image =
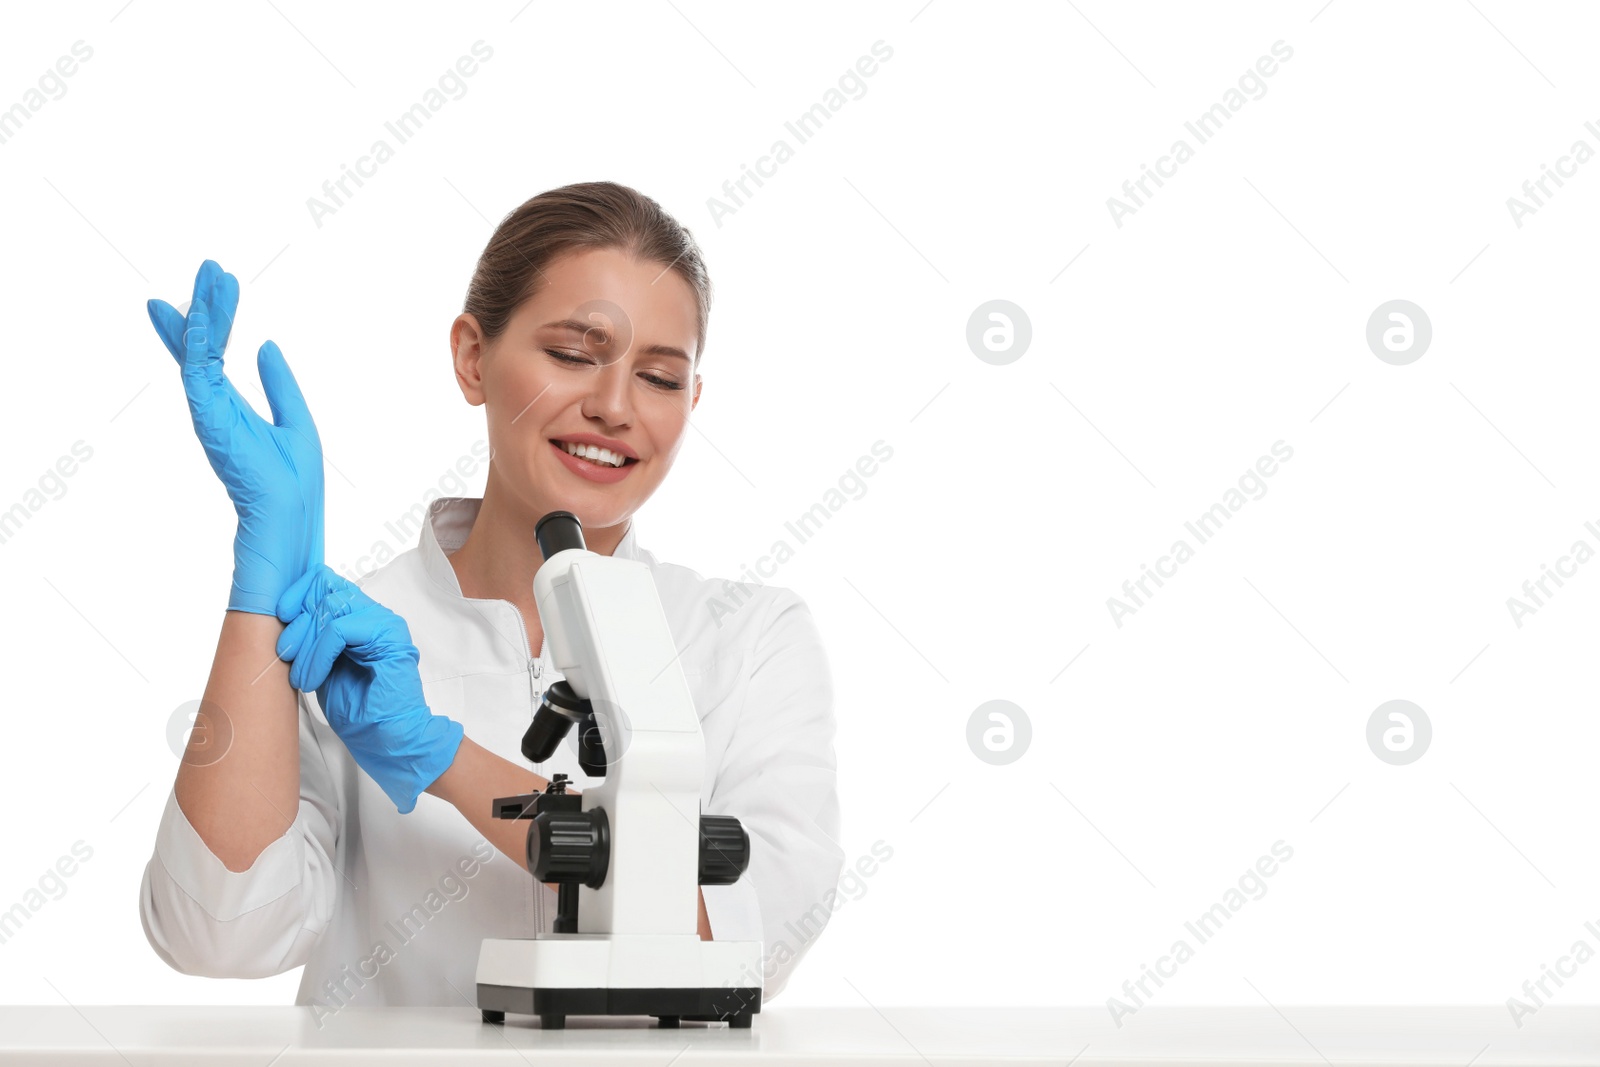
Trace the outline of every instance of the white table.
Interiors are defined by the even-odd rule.
[[[0,1064],[196,1064],[271,1067],[313,1064],[419,1063],[524,1065],[529,1063],[727,1065],[767,1059],[780,1064],[927,1065],[1049,1064],[1058,1067],[1111,1067],[1246,1064],[1256,1067],[1363,1065],[1450,1067],[1600,1067],[1600,1007],[1546,1006],[1517,1029],[1504,1006],[1330,1007],[1146,1007],[1116,1028],[1103,1007],[934,1009],[913,1007],[771,1008],[758,1013],[750,1030],[688,1021],[679,1029],[658,1029],[646,1019],[571,1016],[566,1030],[542,1032],[535,1017],[511,1015],[503,1025],[484,1024],[475,1008],[347,1009],[317,1025],[308,1007],[54,1006],[0,1006]]]

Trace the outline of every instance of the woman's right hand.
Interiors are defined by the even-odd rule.
[[[223,372],[223,355],[238,304],[238,280],[209,258],[199,268],[187,317],[162,300],[150,299],[146,307],[156,331],[179,365],[194,427],[208,460],[234,503],[239,523],[234,543],[234,569],[228,609],[275,616],[281,595],[306,572],[323,564],[324,474],[319,435],[294,377],[277,346],[269,339],[258,350],[258,370],[274,420],[269,424],[243,400]]]

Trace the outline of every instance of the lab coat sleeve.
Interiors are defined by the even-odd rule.
[[[160,958],[180,973],[210,977],[257,978],[279,974],[306,963],[316,940],[332,916],[339,875],[335,867],[339,807],[338,794],[316,730],[306,694],[299,694],[301,788],[297,816],[282,836],[267,846],[247,871],[231,872],[203,841],[180,807],[174,789],[169,794],[159,825],[154,852],[146,866],[140,890],[140,913],[147,939]]]
[[[721,761],[705,813],[737,816],[750,839],[750,860],[747,871],[731,886],[702,886],[712,938],[727,940],[762,939],[763,1005],[782,991],[795,967],[822,930],[838,900],[837,887],[845,856],[836,840],[841,828],[836,780],[834,690],[825,647],[807,604],[791,590],[778,588],[770,602],[755,645],[741,717]]]

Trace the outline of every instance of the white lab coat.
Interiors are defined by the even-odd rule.
[[[181,973],[218,977],[265,977],[305,964],[296,1004],[323,1006],[475,1006],[475,969],[483,938],[522,938],[552,927],[557,896],[483,838],[452,805],[425,792],[406,816],[356,764],[327,722],[314,692],[300,694],[301,801],[293,825],[244,872],[230,872],[203,842],[170,792],[139,893],[143,927],[156,954]],[[805,601],[789,589],[705,578],[637,547],[633,523],[614,555],[644,561],[652,571],[701,721],[706,753],[701,812],[739,817],[751,841],[750,867],[733,886],[701,886],[714,939],[762,939],[764,1004],[778,994],[826,921],[843,864],[835,774],[833,691],[825,648]],[[546,660],[549,642],[533,660],[520,612],[507,600],[465,598],[447,556],[465,541],[482,499],[447,496],[429,504],[417,544],[358,582],[367,594],[405,619],[417,649],[425,697],[431,709],[462,722],[467,737],[521,766],[520,741],[547,686],[562,677]],[[578,790],[600,783],[578,769],[574,733],[536,773],[566,772]]]

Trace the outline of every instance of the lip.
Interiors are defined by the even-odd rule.
[[[568,453],[562,445],[553,440],[548,442],[561,463],[570,471],[576,475],[590,481],[605,484],[611,484],[622,481],[638,463],[627,463],[617,468],[606,467],[575,457]],[[573,439],[574,443],[587,443]]]
[[[552,440],[584,445],[590,445],[608,449],[614,453],[637,460],[640,458],[634,450],[623,442],[586,432],[561,436]]]

